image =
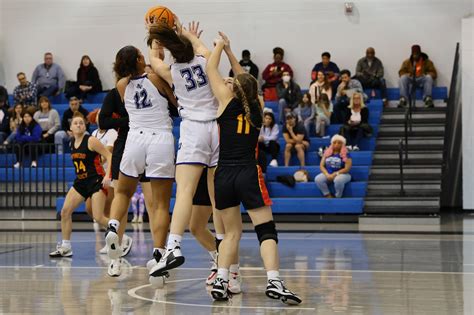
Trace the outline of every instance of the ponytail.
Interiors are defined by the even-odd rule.
[[[179,35],[169,26],[165,23],[159,23],[150,27],[147,42],[147,46],[152,47],[153,40],[156,40],[165,48],[170,51],[171,54],[177,63],[187,63],[191,61],[194,57],[194,50],[191,42],[185,36]]]
[[[234,90],[243,107],[245,113],[245,117],[247,121],[249,121],[252,126],[260,130],[263,122],[263,112],[258,98],[257,89],[257,83],[254,77],[246,73],[243,74],[239,74],[234,80]]]

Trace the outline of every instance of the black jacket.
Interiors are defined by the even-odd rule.
[[[251,74],[254,78],[258,80],[259,69],[257,65],[256,65],[250,60],[247,62],[243,61],[245,60],[240,60],[239,64],[240,64],[245,71]],[[230,78],[231,77],[234,77],[234,74],[232,68],[229,73]]]
[[[61,125],[62,130],[67,131],[71,130],[70,129],[70,125],[74,114],[70,108],[69,108],[64,112]],[[85,117],[87,117],[89,113],[81,104],[78,111]],[[87,126],[87,131],[89,128],[89,123],[87,123],[86,128]]]
[[[92,86],[92,90],[88,92],[91,93],[97,93],[102,91],[102,86],[101,82],[97,68],[94,67],[96,66],[89,66],[89,68],[86,72],[86,74],[85,78],[81,80],[81,69],[80,67],[77,71],[77,86],[82,85]]]

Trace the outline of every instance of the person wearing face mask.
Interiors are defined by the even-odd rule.
[[[258,80],[259,69],[258,66],[253,63],[251,59],[251,55],[249,50],[243,50],[242,53],[242,60],[239,61],[239,63],[245,72],[250,73],[254,78]],[[232,69],[231,69],[229,73],[229,77],[234,77],[234,73]]]
[[[420,45],[412,45],[412,52],[410,58],[404,61],[399,71],[400,81],[399,80],[400,96],[399,107],[406,107],[411,89],[414,73],[415,75],[416,87],[423,87],[423,99],[425,103],[425,107],[433,107],[432,92],[433,83],[437,76],[437,72],[433,62],[429,59],[428,55],[422,52]]]
[[[282,81],[276,86],[279,103],[278,107],[279,109],[279,122],[283,124],[284,118],[286,115],[294,110],[302,100],[302,94],[300,86],[292,80],[291,73],[287,71],[282,73]]]
[[[283,61],[284,55],[284,51],[281,47],[277,47],[273,49],[274,58],[274,62],[268,65],[264,70],[262,74],[262,77],[265,82],[262,86],[266,100],[276,100],[277,98],[276,92],[275,88],[282,78],[284,72],[288,72],[292,78],[293,74],[293,71],[291,67]]]
[[[380,89],[381,91],[383,101],[385,106],[387,105],[387,95],[386,84],[384,78],[384,68],[382,62],[375,55],[375,48],[369,47],[366,51],[366,56],[360,59],[357,64],[356,69],[356,74],[355,78],[360,81],[364,89]]]

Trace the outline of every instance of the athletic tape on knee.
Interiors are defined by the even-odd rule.
[[[278,242],[278,237],[276,227],[274,221],[271,221],[255,226],[255,229],[260,245],[266,240],[272,239],[273,241],[274,239],[277,244]]]

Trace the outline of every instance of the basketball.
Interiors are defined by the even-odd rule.
[[[169,9],[163,6],[157,6],[150,8],[145,15],[145,22],[149,21],[153,24],[160,22],[166,23],[167,24],[171,27],[175,26],[174,25],[174,17],[173,12]]]

